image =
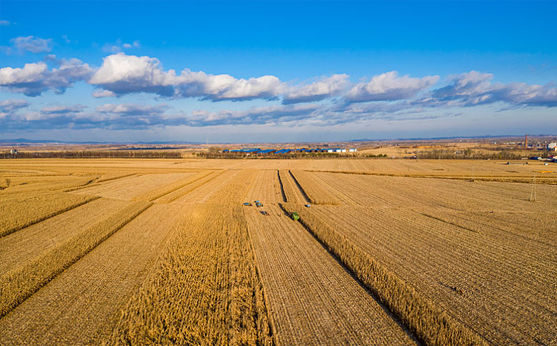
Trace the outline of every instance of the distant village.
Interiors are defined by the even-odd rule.
[[[224,154],[230,154],[263,155],[277,155],[293,153],[353,153],[357,152],[357,148],[315,148],[279,149],[271,149],[249,148],[244,149],[234,149],[230,150],[226,149],[221,152]]]

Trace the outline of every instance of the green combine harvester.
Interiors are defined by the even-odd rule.
[[[291,217],[294,221],[298,221],[299,219],[299,214],[295,212],[293,213],[292,213]]]

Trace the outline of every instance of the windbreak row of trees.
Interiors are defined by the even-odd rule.
[[[419,159],[492,159],[515,160],[520,160],[523,156],[521,153],[512,151],[502,151],[490,153],[475,152],[471,150],[467,150],[459,152],[455,152],[454,150],[443,150],[441,149],[439,150],[417,151],[415,156]]]
[[[175,151],[131,150],[124,150],[112,151],[106,150],[104,151],[58,151],[50,152],[48,151],[32,152],[21,151],[16,154],[11,153],[8,151],[4,152],[0,152],[0,159],[27,158],[151,158],[156,159],[160,158],[177,159],[182,158],[181,152]]]

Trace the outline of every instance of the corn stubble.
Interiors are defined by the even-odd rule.
[[[296,205],[288,203],[282,204],[283,209],[289,213],[297,212],[301,215],[300,222],[338,258],[385,306],[425,344],[442,346],[453,345],[471,346],[476,345],[488,345],[488,343],[474,332],[438,308],[435,304],[419,293],[411,286],[401,279],[394,273],[372,258],[364,251],[338,233],[327,224],[322,222],[310,212],[302,210]]]
[[[252,172],[242,172],[224,189],[217,191],[207,204],[192,204],[179,226],[174,230],[167,247],[154,269],[128,303],[107,345],[156,345],[167,344],[190,345],[273,345],[262,286],[258,275],[242,208],[237,205],[256,174]]]
[[[340,205],[340,202],[322,186],[323,182],[318,179],[313,173],[300,170],[294,170],[290,171],[291,175],[300,186],[305,194],[309,199],[312,204],[327,205]]]
[[[0,278],[0,317],[5,315],[47,283],[88,253],[97,246],[132,220],[152,204],[145,202],[135,202],[113,215],[95,224],[90,228],[61,243],[49,251],[26,263],[21,266],[10,271]]]
[[[41,192],[19,193],[7,193],[7,189],[5,193],[0,193],[0,237],[6,236],[24,228],[82,205],[98,198],[94,196],[76,196],[58,192]]]

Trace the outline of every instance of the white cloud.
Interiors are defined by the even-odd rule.
[[[125,94],[137,92],[147,92],[160,94],[166,96],[172,96],[174,93],[174,86],[178,81],[173,70],[167,72],[163,71],[159,59],[144,56],[140,57],[136,56],[129,56],[121,53],[104,57],[102,66],[95,72],[89,82],[90,84],[99,86],[116,94]]]
[[[125,43],[120,39],[118,39],[115,44],[111,43],[107,43],[103,46],[102,50],[105,52],[110,53],[119,53],[124,51],[125,49],[140,48],[141,46],[140,42],[137,40],[132,43]]]
[[[237,79],[229,75],[213,75],[202,72],[195,72],[185,69],[178,75],[175,70],[164,71],[159,60],[145,56],[136,56],[120,53],[103,58],[103,65],[98,69],[89,82],[90,84],[99,86],[118,95],[140,92],[154,93],[169,97],[199,97],[213,101],[224,100],[241,100],[276,97],[282,90],[283,84],[276,76],[265,76],[247,79]]]
[[[140,41],[134,41],[132,44],[128,43],[124,43],[123,42],[122,47],[126,49],[136,48],[140,48],[141,46],[139,42]]]
[[[82,112],[87,106],[81,105],[66,106],[62,105],[58,105],[56,106],[43,107],[41,110],[42,115],[43,114],[54,115],[59,115],[74,114]]]
[[[429,106],[463,106],[467,107],[471,106],[501,102],[507,103],[513,106],[540,106],[553,107],[557,106],[557,88],[551,84],[543,85],[529,85],[525,83],[492,83],[493,75],[488,73],[482,73],[475,71],[471,71],[466,73],[450,76],[448,85],[432,91],[429,95],[415,102],[415,104],[421,104]]]
[[[133,116],[142,115],[159,115],[165,112],[168,108],[167,104],[151,105],[125,104],[104,104],[96,107],[97,112],[104,113],[112,113],[122,115],[129,115]]]
[[[10,24],[10,22],[6,20],[0,20],[0,26],[9,26]]]
[[[49,70],[47,64],[43,62],[25,64],[23,68],[12,68],[10,67],[0,68],[0,88],[13,92],[22,93],[28,96],[37,96],[48,90],[53,90],[57,93],[63,93],[65,89],[73,85],[75,82],[88,79],[93,70],[86,64],[77,59],[71,59],[69,60],[61,60],[60,67]]]
[[[297,85],[292,87],[285,93],[283,101],[284,104],[289,104],[293,103],[318,101],[338,95],[349,87],[350,83],[348,74],[337,74],[332,76],[324,78],[318,81],[304,85]]]
[[[114,97],[118,96],[113,92],[108,90],[98,90],[94,92],[93,91],[92,96],[96,98]]]
[[[235,111],[225,110],[217,112],[210,112],[203,110],[193,111],[191,115],[187,120],[188,126],[209,126],[228,125],[251,124],[269,124],[284,123],[301,120],[306,121],[311,118],[319,116],[319,110],[321,106],[314,104],[305,104],[301,105],[282,105],[276,106],[256,107],[241,111]]]
[[[10,99],[0,102],[0,118],[4,118],[8,116],[12,115],[19,110],[25,108],[29,106],[29,104],[26,100],[18,99]]]
[[[20,109],[28,107],[30,104],[26,100],[18,99],[9,99],[4,101],[0,102],[0,110],[3,112],[12,112],[17,110]]]
[[[31,36],[26,37],[18,37],[11,40],[12,45],[14,49],[21,53],[26,52],[37,53],[41,53],[50,52],[52,49],[52,39],[45,39],[37,37]]]
[[[392,71],[380,75],[374,76],[369,82],[357,84],[344,95],[345,99],[349,102],[389,101],[407,99],[414,97],[420,92],[434,85],[438,80],[439,76],[428,76],[421,78],[412,78],[407,75],[399,77],[397,71]]]
[[[475,71],[470,71],[470,72],[457,75],[453,75],[448,78],[450,82],[447,86],[434,90],[432,94],[433,98],[440,100],[449,100],[459,98],[474,98],[487,92],[491,89],[491,81],[493,77],[493,74],[482,73]]]

